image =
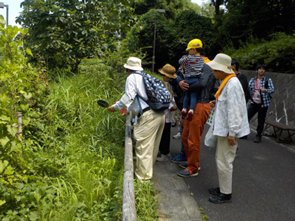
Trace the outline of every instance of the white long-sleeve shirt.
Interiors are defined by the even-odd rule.
[[[214,127],[213,128],[213,134],[219,136],[224,137],[228,136],[238,137],[242,137],[247,135],[250,133],[250,129],[248,121],[247,111],[243,89],[237,77],[234,77],[230,79],[222,90],[220,95],[217,100],[213,122]]]
[[[114,107],[117,111],[126,107],[128,112],[132,112],[133,116],[139,115],[137,114],[140,113],[140,109],[137,100],[136,96],[137,94],[141,96],[143,98],[147,100],[149,100],[148,99],[145,88],[144,81],[142,76],[138,74],[132,74],[132,73],[127,77],[125,87],[125,92],[121,99],[115,103]],[[148,107],[149,107],[140,97],[139,99],[142,110]]]

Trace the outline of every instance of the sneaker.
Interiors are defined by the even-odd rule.
[[[194,113],[194,112],[191,108],[188,113],[187,120],[191,121],[193,117]]]
[[[187,159],[185,155],[181,153],[179,153],[179,154],[171,159],[171,162],[176,163],[182,163],[187,162]]]
[[[254,140],[255,143],[260,143],[261,141],[261,136],[260,135],[256,135],[255,139]]]
[[[188,167],[187,161],[186,163],[180,163],[179,166],[180,167],[184,169]],[[198,168],[198,171],[202,170],[201,169],[200,165]]]
[[[173,139],[180,139],[181,137],[181,133],[179,131],[177,134],[173,136]]]
[[[182,170],[178,172],[177,173],[178,176],[185,177],[191,177],[198,176],[198,172],[193,172],[190,170],[186,168],[187,169]]]
[[[185,108],[183,108],[181,112],[181,115],[184,117],[186,117],[187,113],[187,109]]]
[[[166,155],[162,154],[158,157],[157,156],[156,161],[161,162],[166,162],[170,161],[171,157],[170,153]]]

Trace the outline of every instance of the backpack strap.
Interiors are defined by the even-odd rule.
[[[265,82],[265,86],[264,84],[266,90],[268,87],[269,80],[266,76]]]

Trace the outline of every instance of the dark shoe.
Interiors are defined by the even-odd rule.
[[[179,153],[179,154],[171,159],[171,162],[176,163],[182,163],[187,162],[187,159],[185,155],[181,153]]]
[[[246,136],[242,136],[244,137],[240,137],[239,139],[248,139],[248,137]]]
[[[220,194],[220,188],[218,187],[214,188],[210,188],[209,187],[208,192],[213,195],[217,195]]]
[[[171,125],[171,127],[175,127],[176,126],[176,122],[172,122]]]
[[[209,200],[211,203],[220,204],[225,203],[229,203],[233,202],[231,200],[232,194],[226,194],[220,193],[216,196],[211,196],[209,199]]]
[[[256,136],[254,140],[255,143],[260,143],[261,141],[261,136],[257,135]]]

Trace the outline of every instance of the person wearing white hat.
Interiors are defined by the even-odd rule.
[[[126,108],[128,112],[132,114],[132,116],[137,116],[137,120],[134,126],[134,138],[136,142],[135,149],[136,159],[135,174],[138,179],[142,181],[149,181],[153,176],[153,166],[156,161],[159,148],[159,146],[165,123],[165,117],[164,112],[154,112],[143,99],[147,100],[148,98],[146,92],[143,77],[139,74],[135,74],[143,70],[140,59],[135,57],[130,57],[124,65],[128,74],[125,86],[125,92],[121,99],[112,106],[108,107],[108,111],[113,112]],[[138,93],[139,101],[143,112],[140,112],[140,108],[136,96]]]
[[[220,52],[212,61],[207,63],[211,68],[216,79],[220,79],[222,82],[218,90],[215,95],[216,100],[210,102],[213,108],[215,105],[215,112],[212,125],[213,129],[213,135],[218,136],[215,159],[216,159],[219,187],[209,189],[209,193],[216,196],[210,196],[209,201],[213,203],[222,203],[231,202],[232,194],[232,184],[233,162],[236,156],[237,142],[237,138],[238,138],[248,135],[250,131],[247,115],[247,111],[243,89],[239,81],[231,67],[231,57]]]

